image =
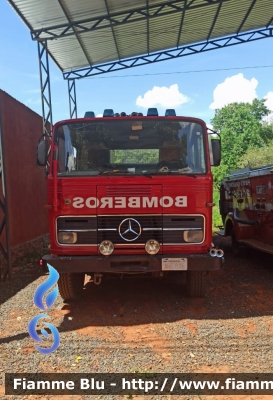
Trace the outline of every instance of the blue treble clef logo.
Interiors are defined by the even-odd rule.
[[[56,350],[58,347],[60,343],[60,336],[58,331],[56,327],[49,323],[45,322],[45,325],[50,329],[54,339],[53,345],[49,348],[45,348],[35,345],[35,348],[40,352],[44,354],[48,354]],[[36,341],[41,343],[43,341],[38,335],[36,331],[36,325],[39,320],[43,318],[51,318],[45,314],[41,314],[33,318],[30,322],[28,326],[28,331],[31,337]],[[45,338],[48,338],[48,332],[44,329],[42,329],[41,332]]]
[[[37,307],[43,311],[50,308],[56,300],[58,295],[58,288],[57,286],[50,292],[46,295],[45,299],[46,309],[43,303],[43,298],[46,292],[54,286],[57,282],[59,278],[59,273],[50,265],[48,263],[49,275],[48,279],[39,286],[36,290],[34,296],[34,303]],[[35,348],[40,352],[44,354],[48,354],[56,350],[60,343],[60,336],[58,331],[56,327],[49,323],[45,322],[45,324],[50,330],[52,334],[54,339],[53,344],[50,348],[46,348],[40,347],[35,345]],[[36,341],[40,343],[44,341],[38,335],[36,331],[36,326],[39,320],[45,318],[51,318],[45,314],[40,314],[31,320],[28,326],[28,331],[31,337]],[[42,329],[41,332],[44,337],[48,339],[49,333],[44,329]]]
[[[45,311],[45,308],[43,304],[43,297],[46,292],[56,284],[59,278],[59,274],[51,265],[47,264],[48,265],[49,273],[48,279],[44,282],[37,288],[35,293],[34,296],[34,304],[43,311]],[[51,307],[55,301],[58,295],[58,287],[56,286],[52,292],[48,293],[45,299],[45,301],[47,308]]]

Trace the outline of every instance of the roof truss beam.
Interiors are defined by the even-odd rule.
[[[220,3],[218,7],[213,21],[208,35],[207,37],[207,41],[209,40],[213,31],[214,27],[219,15],[222,5],[222,3]]]
[[[149,19],[147,19],[147,51],[148,55],[150,52],[149,48],[150,48],[149,42],[150,42],[149,24]],[[146,0],[146,4],[147,14],[149,13],[149,0]],[[188,0],[184,0],[186,1]]]
[[[63,37],[71,36],[75,35],[75,29],[78,35],[79,34],[96,30],[114,27],[115,25],[119,25],[142,21],[143,20],[155,18],[159,16],[164,16],[179,12],[184,12],[190,9],[196,9],[230,1],[232,0],[202,0],[201,4],[199,0],[192,0],[187,2],[186,0],[174,0],[156,4],[145,4],[143,7],[127,11],[123,11],[119,13],[108,14],[103,16],[76,21],[71,21],[67,23],[63,24],[46,27],[40,28],[42,29],[31,30],[32,39],[40,41],[51,40]]]
[[[149,55],[145,55],[105,64],[63,72],[64,79],[77,79],[90,77],[115,71],[122,70],[138,66],[150,64],[157,62],[183,57],[189,55],[196,54],[222,48],[233,46],[235,45],[273,37],[273,28],[265,28],[249,32],[233,35],[223,38],[213,39],[203,42],[185,46],[166,51],[158,52]]]
[[[237,35],[240,32],[245,23],[253,8],[257,0],[253,0],[244,18],[239,27],[237,31]]]
[[[272,25],[273,21],[273,17],[272,17],[266,26],[266,27],[270,27],[268,26]]]
[[[86,58],[87,62],[91,65],[91,60],[88,55],[83,45],[75,28],[73,26],[72,30],[73,28],[74,35],[75,35],[82,50]],[[64,14],[67,19],[68,23],[71,24],[71,22],[67,12],[62,2],[62,0],[58,0],[58,2],[60,6],[61,7]]]
[[[113,30],[113,25],[111,21],[110,20],[110,25],[112,33],[113,38],[115,45],[116,50],[119,61],[121,57],[120,58],[119,49],[117,43],[117,42],[114,29]],[[107,0],[104,0],[105,5],[108,15],[109,13],[109,9],[108,5]]]
[[[182,33],[183,25],[184,23],[185,13],[187,6],[187,0],[185,0],[184,9],[182,13],[180,24],[178,36],[177,43],[177,47],[179,46],[180,40]]]

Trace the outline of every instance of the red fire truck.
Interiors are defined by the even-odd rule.
[[[231,236],[233,250],[235,254],[240,254],[246,246],[252,247],[268,253],[273,254],[273,165],[252,169],[248,167],[231,172],[225,181],[221,184],[220,191],[220,211],[224,225],[224,231],[221,233],[226,236]]]
[[[223,250],[212,248],[212,177],[210,165],[220,165],[220,141],[215,138],[209,139],[205,123],[199,119],[176,116],[175,110],[167,110],[165,116],[158,116],[157,108],[148,109],[147,117],[137,112],[128,116],[124,113],[115,113],[110,108],[104,111],[103,117],[95,118],[94,112],[87,112],[84,118],[57,122],[53,128],[47,180],[50,235],[50,255],[43,256],[43,263],[52,265],[60,274],[58,285],[61,296],[66,300],[77,298],[83,289],[85,274],[90,275],[94,284],[100,284],[106,274],[152,274],[160,277],[175,271],[185,271],[187,276],[187,290],[190,296],[203,296],[207,271],[220,269],[223,255]],[[38,146],[37,159],[39,165],[47,164],[48,140],[41,140]]]

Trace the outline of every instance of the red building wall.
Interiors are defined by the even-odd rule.
[[[45,174],[43,169],[36,168],[36,154],[37,144],[42,132],[42,117],[37,114],[21,103],[0,89],[0,114],[1,120],[3,152],[5,175],[6,180],[5,184],[7,196],[10,239],[10,246],[12,247],[24,244],[48,233],[47,211],[43,208],[47,201]],[[0,195],[2,198],[2,185],[0,185]]]

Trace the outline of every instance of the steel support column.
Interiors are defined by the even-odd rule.
[[[50,130],[52,126],[52,114],[51,93],[50,84],[49,63],[47,47],[47,41],[42,42],[38,42],[38,53],[39,63],[40,77],[41,99],[42,103],[43,125],[43,132],[49,136],[48,128],[50,123]]]
[[[70,118],[77,118],[77,110],[76,91],[76,86],[75,79],[71,80],[68,80],[68,90],[69,100],[70,114]]]
[[[2,186],[2,190],[3,196],[0,200],[0,208],[2,212],[2,217],[0,223],[0,251],[1,257],[4,261],[4,266],[0,260],[0,281],[5,281],[7,277],[11,279],[12,272],[11,267],[11,255],[10,242],[9,229],[8,206],[7,196],[5,171],[4,164],[5,166],[4,160],[3,137],[1,115],[0,111],[0,181]]]

